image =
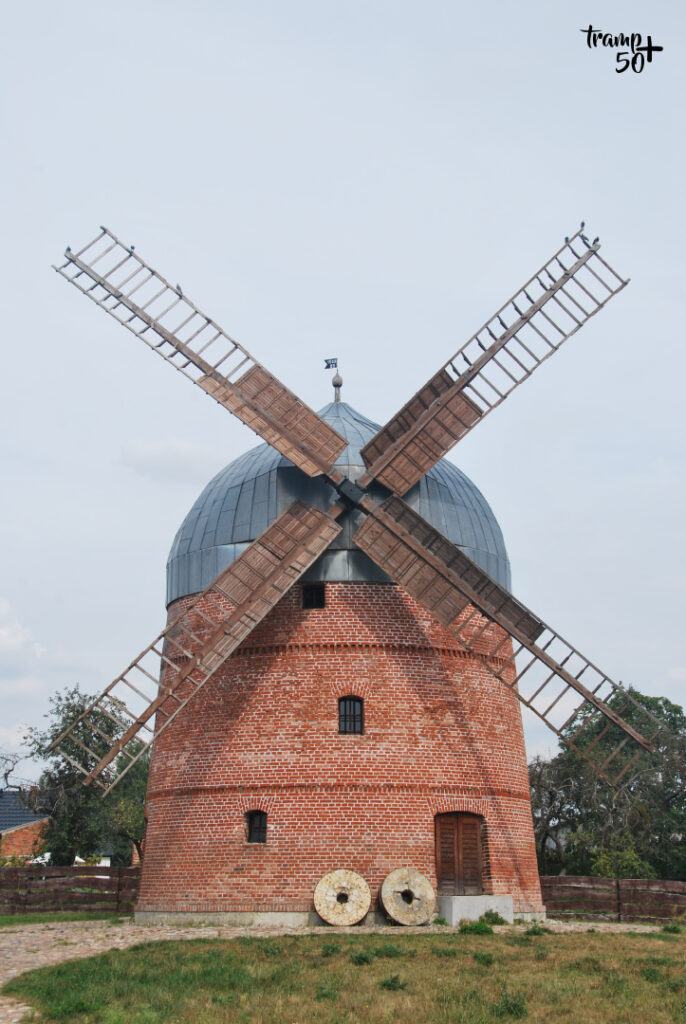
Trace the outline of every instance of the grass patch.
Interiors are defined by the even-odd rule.
[[[625,933],[549,934],[543,943],[518,932],[523,944],[513,944],[516,928],[493,933],[384,933],[293,935],[225,941],[200,937],[185,941],[148,942],[143,928],[138,946],[31,971],[10,981],[3,991],[38,1010],[42,1024],[294,1024],[493,1024],[494,1020],[526,1019],[537,1024],[557,1024],[564,1019],[579,1024],[625,1024],[646,1019],[655,1024],[685,1021],[686,935],[669,935],[671,946],[658,948],[652,942],[637,946],[636,936]]]
[[[34,924],[100,920],[115,924],[127,923],[132,921],[132,915],[123,915],[101,912],[76,912],[61,911],[57,912],[14,914],[0,914],[0,927],[16,927]]]
[[[485,921],[481,920],[475,921],[461,921],[459,927],[459,932],[463,934],[493,935],[493,927]]]
[[[494,962],[494,956],[491,952],[477,951],[473,953],[473,959],[481,966],[490,967]]]
[[[511,1017],[517,1019],[521,1019],[527,1015],[527,1009],[526,998],[522,992],[516,992],[510,993],[505,986],[500,1000],[492,1006],[492,1012],[495,1017]]]
[[[362,950],[351,953],[350,958],[350,962],[358,966],[372,963],[374,959],[374,953],[366,950]]]
[[[507,921],[496,911],[492,909],[489,909],[480,916],[479,920],[491,925],[506,925]]]
[[[539,923],[535,922],[525,930],[525,935],[532,936],[540,936],[546,934],[551,934],[551,930],[541,926]]]
[[[403,990],[407,987],[407,983],[400,979],[399,975],[395,974],[385,979],[380,982],[379,987],[385,990],[392,991],[398,991]]]

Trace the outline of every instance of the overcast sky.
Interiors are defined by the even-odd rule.
[[[632,283],[450,455],[484,492],[505,532],[516,595],[612,677],[683,704],[686,684],[684,514],[684,245],[684,6],[672,2],[564,4],[377,0],[134,2],[38,2],[4,9],[2,47],[3,352],[0,401],[3,497],[0,542],[0,747],[17,746],[26,725],[40,724],[51,694],[77,682],[87,692],[100,691],[164,625],[165,559],[177,528],[209,477],[259,439],[51,271],[67,244],[80,248],[105,223],[315,408],[332,398],[324,357],[338,356],[346,401],[382,424],[585,220],[590,238],[600,234],[603,256]],[[616,49],[586,47],[588,20],[607,32],[641,33],[663,48],[641,72],[616,73]],[[552,746],[539,729],[526,727],[531,753]]]

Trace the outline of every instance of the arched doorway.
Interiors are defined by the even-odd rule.
[[[479,895],[483,894],[482,867],[481,816],[469,813],[444,813],[435,816],[435,838],[436,872],[439,894],[456,895]]]

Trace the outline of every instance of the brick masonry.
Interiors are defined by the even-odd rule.
[[[401,588],[386,583],[328,583],[325,608],[302,610],[300,585],[293,588],[159,738],[155,746],[148,793],[148,823],[138,905],[141,912],[311,911],[314,886],[326,872],[345,866],[361,874],[370,885],[374,902],[385,874],[400,866],[413,866],[435,883],[434,814],[465,810],[482,816],[485,893],[513,895],[515,914],[543,911],[536,863],[520,705],[516,695],[501,684]],[[364,735],[338,735],[338,698],[347,694],[364,698]],[[267,844],[247,843],[246,812],[255,808],[268,812]],[[185,597],[169,607],[170,622],[193,600]]]
[[[0,855],[7,857],[15,856],[20,857],[31,857],[35,855],[36,850],[40,850],[43,837],[49,819],[45,818],[9,829],[0,835]]]

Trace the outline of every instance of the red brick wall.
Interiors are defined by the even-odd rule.
[[[516,911],[541,910],[519,702],[401,589],[388,584],[327,584],[325,609],[301,610],[299,586],[294,587],[156,742],[150,778],[146,843],[138,910],[310,910],[314,886],[325,872],[343,866],[366,877],[375,898],[384,875],[397,866],[412,865],[435,882],[434,814],[450,811],[470,811],[484,816],[485,892],[513,894]],[[365,698],[365,734],[338,735],[338,697],[350,694]],[[245,811],[262,808],[268,815],[267,845],[246,843]],[[170,619],[176,617],[190,599],[182,599],[170,608]]]
[[[33,857],[36,848],[40,848],[40,841],[47,826],[46,820],[39,820],[4,832],[0,839],[0,854],[5,857],[15,856],[26,857]]]

